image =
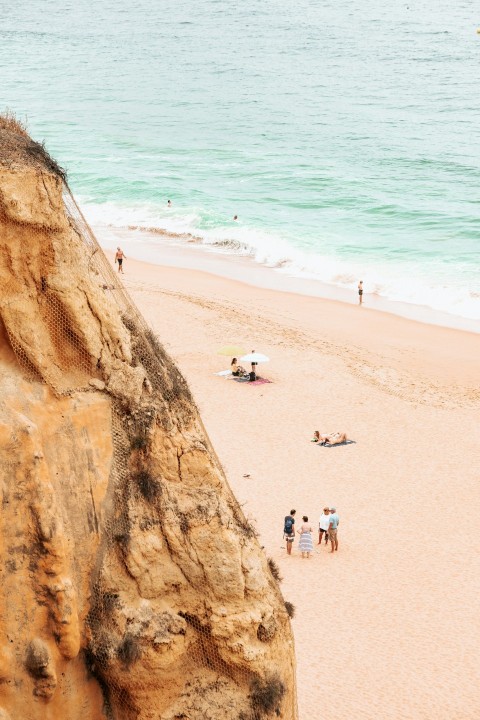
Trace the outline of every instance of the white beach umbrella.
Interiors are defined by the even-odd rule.
[[[244,362],[257,363],[263,363],[269,361],[269,357],[263,354],[254,352],[248,354],[241,357],[240,360]]]

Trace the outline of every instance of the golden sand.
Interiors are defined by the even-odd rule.
[[[479,379],[480,335],[430,326],[352,305],[261,289],[201,272],[154,266],[128,260],[124,283],[188,379],[207,429],[232,486],[247,515],[255,518],[266,553],[281,566],[283,595],[296,606],[295,629],[300,720],[333,716],[338,720],[420,720],[475,720],[480,712],[478,601],[480,594],[479,551],[480,517],[480,402]],[[315,527],[324,504],[336,505],[340,517],[339,552],[332,556],[323,545],[309,560],[300,558],[297,546],[288,559],[282,539],[283,517],[295,506],[298,518],[306,513]],[[228,342],[266,353],[272,361],[259,369],[272,383],[252,386],[214,375],[229,366],[229,359],[215,353]],[[345,431],[356,443],[328,449],[310,443],[313,429]]]

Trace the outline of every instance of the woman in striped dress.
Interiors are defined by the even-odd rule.
[[[310,559],[310,555],[313,550],[313,541],[312,536],[313,530],[312,526],[308,523],[308,516],[303,516],[303,523],[297,533],[300,534],[299,549],[301,552],[303,559],[305,556]]]

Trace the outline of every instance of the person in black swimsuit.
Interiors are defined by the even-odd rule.
[[[122,251],[120,247],[117,247],[117,251],[115,257],[115,263],[118,263],[118,271],[119,273],[123,273],[123,259],[126,259],[126,257],[123,251]]]
[[[255,381],[257,377],[256,374],[256,367],[258,363],[256,362],[251,362],[251,366],[250,381]],[[252,354],[255,353],[255,350],[251,350]]]
[[[361,305],[363,301],[363,282],[364,281],[360,280],[358,286],[359,304]]]

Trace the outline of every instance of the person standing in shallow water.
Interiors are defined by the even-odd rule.
[[[360,280],[358,286],[359,304],[360,306],[363,302],[363,282],[364,281]]]
[[[286,539],[287,553],[289,555],[291,555],[292,547],[295,537],[295,527],[294,529],[295,522],[295,518],[296,510],[292,509],[289,515],[286,516],[284,520],[284,538]]]
[[[127,258],[119,246],[118,248],[117,246],[117,251],[115,257],[115,263],[118,263],[118,271],[119,273],[123,273],[123,260]]]

